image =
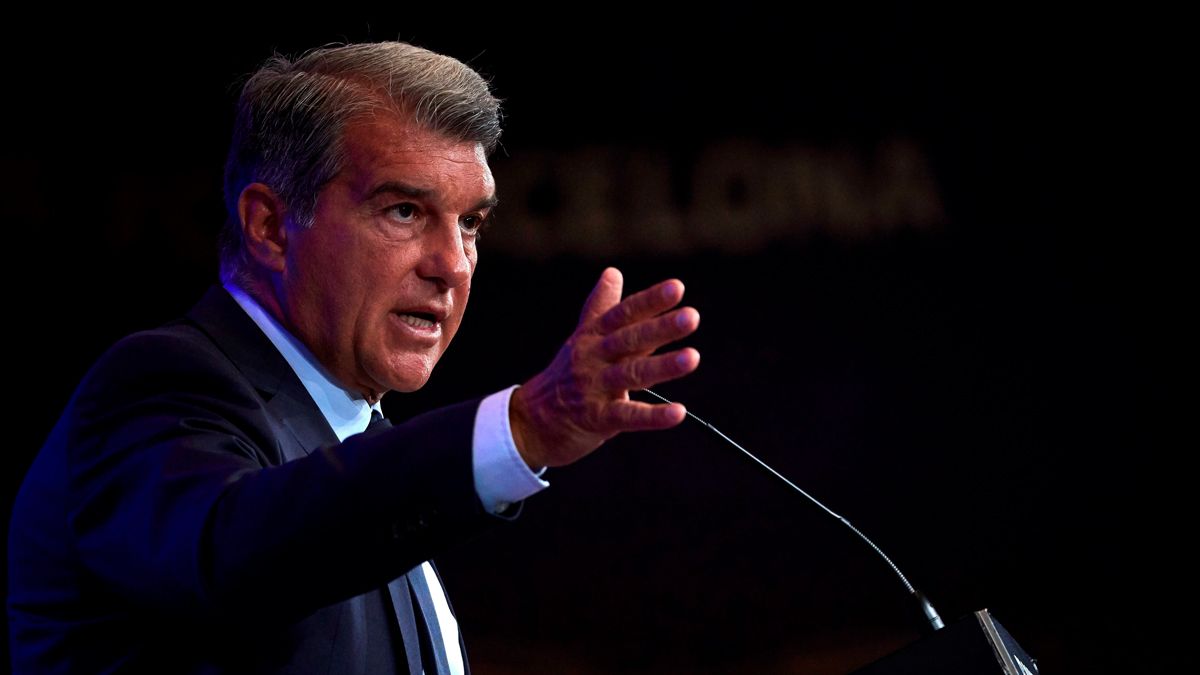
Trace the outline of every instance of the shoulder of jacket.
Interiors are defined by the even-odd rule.
[[[133,333],[119,340],[101,355],[81,381],[78,393],[94,391],[103,395],[103,390],[141,385],[153,390],[162,386],[177,390],[196,387],[207,388],[219,383],[226,389],[231,382],[244,382],[245,378],[233,362],[208,335],[191,323],[181,320],[154,329]]]

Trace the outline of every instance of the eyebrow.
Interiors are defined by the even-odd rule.
[[[367,196],[367,200],[373,199],[381,194],[390,193],[405,197],[416,199],[427,199],[435,194],[435,190],[425,188],[421,188],[397,181],[387,181],[374,188]],[[478,202],[468,210],[482,210],[495,207],[499,202],[498,198],[494,193]]]

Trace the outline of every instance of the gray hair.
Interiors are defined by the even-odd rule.
[[[239,98],[235,125],[225,169],[224,190],[227,219],[220,236],[221,279],[225,282],[245,282],[248,268],[237,205],[241,192],[249,183],[260,182],[272,188],[287,206],[295,223],[311,227],[318,192],[341,171],[345,158],[342,138],[345,128],[356,118],[385,109],[406,115],[425,128],[455,140],[480,143],[488,155],[496,148],[500,135],[500,104],[481,75],[458,60],[404,43],[382,42],[315,49],[292,61],[280,55],[273,56],[248,78]]]

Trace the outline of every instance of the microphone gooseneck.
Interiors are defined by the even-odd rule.
[[[914,587],[886,554],[847,519],[838,514],[757,457],[711,424],[687,410],[686,415],[705,426],[790,487],[849,528],[881,557],[900,579],[906,590],[920,606],[924,618],[935,631],[944,627],[944,623],[926,596]],[[666,403],[674,402],[645,387],[642,391]]]

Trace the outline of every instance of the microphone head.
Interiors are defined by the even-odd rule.
[[[914,589],[912,595],[917,602],[921,610],[923,620],[922,624],[923,628],[922,632],[928,634],[946,627],[938,613],[926,596],[918,590]]]

